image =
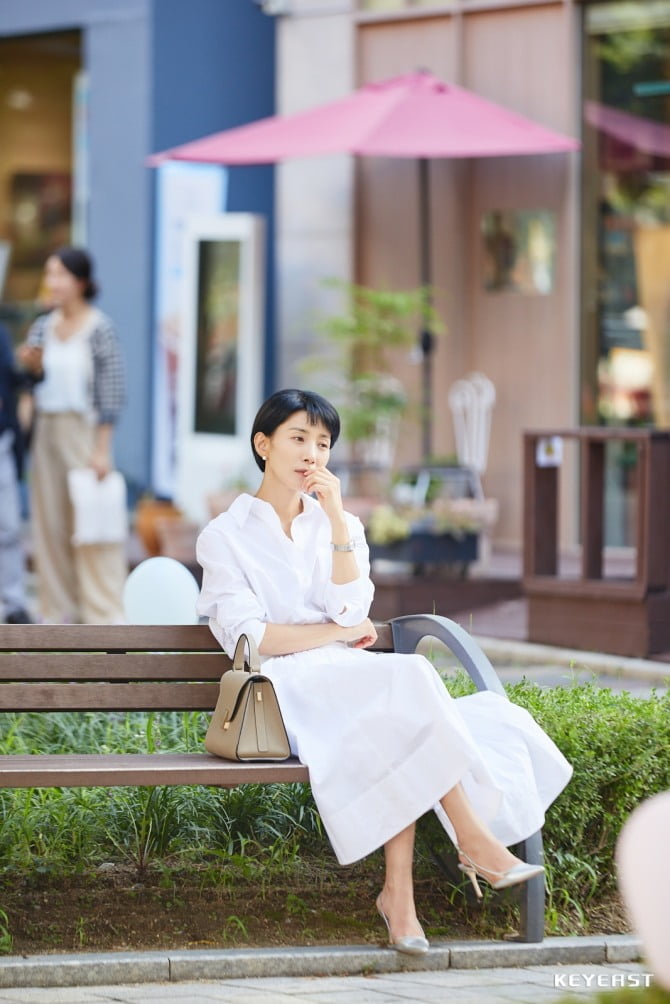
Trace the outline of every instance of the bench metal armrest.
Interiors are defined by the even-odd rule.
[[[502,684],[488,658],[466,631],[453,621],[443,616],[425,614],[401,616],[390,621],[393,636],[395,652],[407,654],[415,652],[419,643],[423,638],[431,636],[444,643],[459,660],[478,689],[492,691],[502,696],[506,696]]]
[[[506,698],[503,686],[488,658],[466,631],[452,620],[438,615],[421,614],[403,616],[390,620],[395,651],[404,654],[414,653],[421,640],[427,637],[433,637],[443,643],[457,657],[479,691],[492,691]],[[517,940],[528,943],[538,943],[543,940],[544,930],[545,889],[543,876],[539,876],[526,883],[520,890],[521,901],[521,932]],[[542,835],[540,830],[519,844],[520,854],[529,864],[542,864],[544,859]]]

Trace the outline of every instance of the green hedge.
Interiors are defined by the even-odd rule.
[[[670,691],[643,699],[626,693],[618,694],[594,684],[544,690],[533,684],[525,682],[510,687],[508,692],[511,699],[526,707],[557,744],[574,767],[573,779],[548,812],[543,834],[549,854],[551,886],[555,888],[561,884],[561,873],[565,874],[567,891],[582,902],[599,892],[615,886],[613,859],[616,841],[623,825],[635,807],[647,797],[670,788]]]

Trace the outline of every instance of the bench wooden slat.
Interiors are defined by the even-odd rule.
[[[157,711],[164,710],[187,711],[203,710],[211,712],[215,707],[219,692],[218,683],[76,683],[72,684],[26,683],[5,683],[0,686],[0,711]]]
[[[308,769],[295,758],[279,763],[241,763],[223,760],[206,753],[160,754],[136,754],[8,755],[0,756],[0,785],[7,788],[48,787],[120,786],[127,785],[147,786],[199,784],[230,787],[243,783],[272,783],[309,782]]]
[[[378,637],[373,647],[374,651],[381,651],[394,652],[394,644],[391,624],[387,622],[374,622],[378,633]]]
[[[35,625],[0,625],[0,651],[42,651],[46,650],[73,651],[97,651],[120,652],[129,651],[205,651],[220,652],[220,646],[206,624],[184,625]]]
[[[193,625],[0,625],[0,652],[41,651],[94,651],[119,652],[132,651],[159,652],[163,650],[175,652],[194,651],[221,652],[220,647],[206,623]],[[392,631],[389,623],[376,624],[379,636],[374,648],[378,651],[393,651]]]
[[[0,653],[0,681],[50,681],[54,680],[79,681],[108,680],[112,681],[149,680],[164,680],[203,681],[219,680],[224,671],[231,667],[231,660],[221,650],[210,653],[133,653],[131,660],[127,653],[55,652]]]

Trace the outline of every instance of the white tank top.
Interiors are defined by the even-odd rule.
[[[90,337],[97,320],[97,311],[93,311],[82,328],[65,340],[59,339],[54,333],[57,311],[51,315],[45,331],[43,362],[45,378],[35,386],[35,400],[38,411],[45,413],[75,412],[83,414],[91,413],[91,391],[93,375],[93,363],[90,344]]]

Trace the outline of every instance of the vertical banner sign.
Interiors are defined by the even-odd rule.
[[[264,261],[265,231],[263,217],[246,213],[222,213],[201,217],[190,216],[185,232],[184,281],[184,313],[179,342],[179,377],[177,387],[177,432],[174,499],[187,516],[197,523],[208,517],[211,497],[255,473],[249,450],[248,433],[262,398],[264,293],[265,285]]]
[[[217,165],[168,162],[157,168],[155,274],[153,368],[154,376],[152,430],[152,487],[156,495],[170,497],[174,496],[175,475],[176,427],[179,349],[183,322],[185,231],[189,217],[222,212],[225,208],[227,185],[227,170]]]

